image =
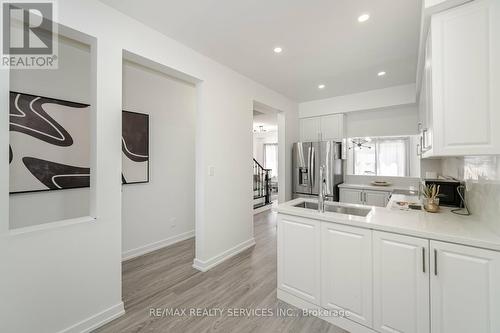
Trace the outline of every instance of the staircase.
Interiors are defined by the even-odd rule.
[[[254,205],[254,209],[260,208],[271,204],[271,197],[270,177],[271,169],[266,169],[257,161],[253,158],[253,185]]]

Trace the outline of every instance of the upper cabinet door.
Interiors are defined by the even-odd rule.
[[[431,331],[435,333],[500,333],[500,252],[491,251],[470,247],[435,241],[431,241]]]
[[[321,124],[319,116],[312,118],[303,118],[299,120],[300,141],[305,142],[313,142],[320,141],[320,130]]]
[[[387,333],[403,332],[408,333],[429,333],[429,240],[381,232],[373,232],[374,296],[374,327],[377,331]]]
[[[316,305],[320,305],[320,222],[315,220],[279,215],[278,220],[278,288]]]
[[[327,309],[338,310],[344,310],[349,313],[349,319],[369,327],[372,323],[372,273],[371,230],[356,228],[328,223],[322,223],[321,230],[321,306]]]
[[[500,0],[476,0],[452,9],[433,15],[431,22],[432,74],[432,111],[434,123],[433,138],[434,136],[433,155],[440,156],[486,154],[500,154]]]
[[[321,135],[323,141],[328,141],[332,140],[333,141],[342,142],[344,135],[344,114],[335,114],[333,115],[325,116],[321,117],[320,125]]]

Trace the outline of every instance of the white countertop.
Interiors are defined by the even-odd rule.
[[[372,207],[372,212],[365,217],[328,212],[320,213],[316,210],[295,207],[293,206],[304,201],[315,202],[318,200],[299,198],[279,205],[275,210],[281,214],[292,215],[307,218],[365,228],[402,234],[412,236],[472,246],[500,251],[500,235],[496,234],[486,225],[477,220],[472,216],[462,216],[454,214],[447,208],[442,208],[440,213],[428,213],[424,211],[404,211],[396,209],[376,207]],[[363,208],[370,208],[366,206],[332,202],[326,204]],[[402,197],[395,197],[399,201]]]
[[[379,186],[368,184],[354,184],[344,183],[337,186],[340,188],[361,189],[366,189],[380,191],[391,192],[395,190],[414,190],[418,191],[418,188],[416,189],[409,186],[399,185],[395,184],[387,186]]]

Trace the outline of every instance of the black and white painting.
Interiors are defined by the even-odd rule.
[[[124,111],[122,113],[122,184],[142,183],[149,182],[149,115],[134,112]]]
[[[10,118],[9,122],[10,130],[9,162],[10,166],[10,193],[15,193],[90,187],[90,105],[15,92],[10,92]]]

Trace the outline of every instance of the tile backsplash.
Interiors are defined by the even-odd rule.
[[[465,157],[453,157],[441,159],[441,173],[445,176],[450,176],[465,181],[466,185],[466,197],[471,213],[485,223],[489,225],[500,235],[500,156],[469,156]]]

